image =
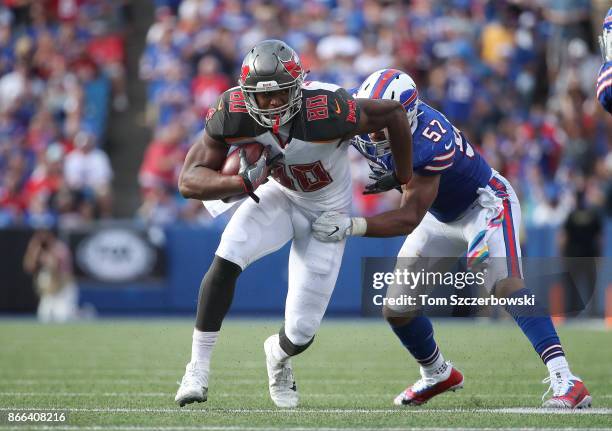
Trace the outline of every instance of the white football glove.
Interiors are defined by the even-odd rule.
[[[357,217],[352,218],[345,214],[334,211],[325,212],[312,223],[313,236],[318,240],[324,242],[335,242],[343,240],[347,235],[362,236],[366,233],[367,225],[365,218]]]

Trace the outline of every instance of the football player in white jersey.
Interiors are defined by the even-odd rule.
[[[292,241],[289,262],[289,279],[284,326],[264,342],[271,398],[278,407],[295,407],[298,403],[298,395],[292,372],[290,357],[301,353],[310,345],[319,326],[334,287],[344,250],[344,242],[324,243],[312,238],[311,223],[325,210],[349,211],[352,195],[347,148],[353,135],[387,129],[394,156],[406,162],[396,166],[395,174],[399,182],[405,184],[412,176],[410,127],[401,103],[388,100],[364,100],[357,102],[343,89],[331,84],[304,81],[305,74],[294,50],[280,40],[268,40],[257,44],[244,58],[238,86],[225,92],[209,112],[203,137],[189,150],[180,176],[179,189],[183,197],[207,201],[230,198],[256,191],[259,201],[248,199],[241,203],[226,227],[212,263],[201,284],[192,343],[192,354],[175,399],[180,406],[207,400],[210,357],[224,317],[231,304],[237,278],[251,263]],[[238,175],[223,175],[219,173],[230,148],[257,141],[266,147],[259,160],[251,164],[243,163]],[[274,180],[263,184],[270,173]]]
[[[353,218],[342,212],[326,212],[313,223],[314,236],[322,241],[345,240],[346,235],[363,235],[373,237],[408,235],[398,255],[398,269],[417,273],[439,264],[446,266],[445,258],[467,257],[468,266],[482,269],[485,288],[499,298],[511,298],[516,303],[533,295],[523,282],[520,245],[517,233],[520,227],[520,203],[510,183],[490,166],[473,148],[462,132],[453,126],[446,117],[419,99],[415,84],[409,75],[394,69],[384,69],[371,74],[359,88],[356,98],[394,99],[402,103],[411,122],[414,177],[403,188],[401,208],[366,218]],[[432,324],[419,307],[390,304],[383,308],[384,315],[401,342],[419,364],[422,377],[394,399],[396,405],[419,405],[446,391],[453,391],[463,386],[463,374],[445,360],[435,340]],[[542,406],[549,408],[590,408],[592,398],[582,380],[571,372],[562,346],[549,315],[536,304],[510,305],[506,308],[530,342],[550,373],[543,382],[549,383],[554,393]],[[394,178],[394,166],[398,159],[391,153],[384,133],[356,136],[355,147],[366,157],[378,179],[366,188],[366,192],[381,192],[398,186]],[[405,293],[418,299],[418,294],[427,293],[427,287],[421,283],[416,286],[390,285],[386,295],[391,299],[398,299]]]

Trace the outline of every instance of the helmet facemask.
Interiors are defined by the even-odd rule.
[[[385,129],[381,131],[368,134],[359,135],[355,137],[357,145],[362,152],[371,156],[379,158],[391,152],[389,140]]]
[[[387,131],[386,129],[377,132],[356,136],[355,141],[361,151],[366,154],[379,158],[391,153],[391,149]],[[417,100],[413,108],[407,111],[406,113],[411,129],[411,133],[415,133],[417,126],[417,122],[418,100]]]
[[[246,107],[250,115],[256,122],[264,127],[271,127],[284,125],[288,122],[300,111],[301,105],[301,88],[303,81],[304,75],[302,74],[293,81],[286,83],[278,83],[275,81],[259,81],[256,86],[250,86],[241,84],[240,86],[245,98]],[[284,105],[279,107],[264,109],[259,107],[256,98],[256,93],[274,92],[283,90],[288,90],[288,102]]]

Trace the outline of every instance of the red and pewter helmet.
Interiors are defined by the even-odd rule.
[[[244,95],[246,106],[250,116],[261,125],[265,127],[279,126],[287,123],[298,113],[301,107],[301,88],[305,75],[297,53],[285,43],[279,40],[265,40],[254,46],[246,56],[242,64],[240,77],[238,82]],[[289,90],[288,103],[280,107],[268,109],[260,109],[254,95],[259,92],[271,92],[280,90]]]

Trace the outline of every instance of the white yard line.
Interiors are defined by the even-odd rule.
[[[113,413],[164,413],[187,414],[209,414],[213,413],[234,414],[275,414],[279,415],[292,414],[351,414],[355,413],[364,414],[414,414],[453,413],[477,413],[543,415],[569,414],[586,415],[612,415],[612,408],[595,408],[580,410],[568,410],[533,408],[486,408],[464,409],[409,409],[405,408],[383,409],[343,409],[339,408],[311,409],[289,409],[291,410],[258,408],[252,409],[213,409],[201,408],[197,409],[163,408],[49,408],[40,407],[15,408],[0,407],[0,411],[15,412],[39,411],[54,412],[90,412]]]

